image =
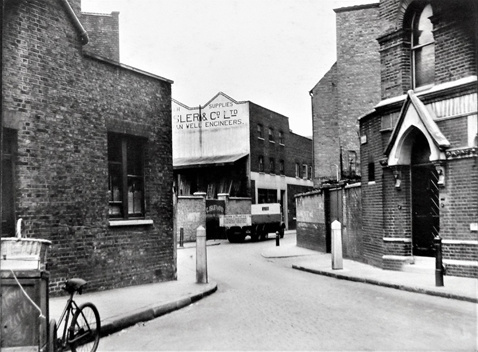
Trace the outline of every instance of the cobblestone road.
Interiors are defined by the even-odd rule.
[[[475,304],[335,279],[290,269],[295,259],[265,259],[260,254],[265,247],[276,245],[273,239],[261,243],[231,244],[224,242],[217,246],[208,247],[209,277],[218,283],[218,292],[184,309],[148,322],[140,324],[112,336],[102,339],[100,343],[100,351],[152,351],[173,350],[230,351],[277,350],[302,351],[306,350],[323,351],[461,351],[477,351],[476,308]],[[180,270],[194,270],[195,248],[178,250],[178,262],[184,264]],[[295,241],[295,237],[286,235],[285,241]]]

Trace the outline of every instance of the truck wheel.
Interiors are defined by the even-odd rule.
[[[265,229],[260,229],[259,231],[258,229],[257,240],[258,241],[263,241],[265,238],[264,233],[265,235],[264,230]]]
[[[251,229],[251,235],[250,233],[251,241],[255,242],[258,241],[258,228],[257,226],[253,226]]]
[[[243,243],[248,234],[248,231],[244,229],[242,229],[241,234],[239,236],[239,242]]]
[[[236,243],[236,237],[234,231],[228,230],[227,229],[227,233],[226,233],[228,241],[231,243]]]

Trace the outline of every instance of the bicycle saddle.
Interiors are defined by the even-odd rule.
[[[83,287],[88,283],[84,280],[79,278],[74,278],[70,279],[65,282],[65,286],[62,288],[66,291],[71,294],[75,292],[77,292],[81,295]]]

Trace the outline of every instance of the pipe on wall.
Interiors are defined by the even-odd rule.
[[[0,89],[1,93],[0,100],[0,221],[3,217],[3,213],[2,211],[3,201],[2,196],[3,192],[1,191],[3,186],[2,184],[3,180],[3,122],[4,118],[3,105],[3,41],[4,13],[4,0],[0,0],[0,71]],[[0,226],[0,237],[2,237],[2,226]]]
[[[81,23],[73,9],[68,1],[69,0],[61,0],[64,6],[73,22],[76,29],[79,33],[80,40],[82,45],[86,45],[89,41],[88,34]]]

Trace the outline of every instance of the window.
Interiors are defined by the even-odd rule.
[[[280,165],[280,175],[284,175],[285,173],[285,165],[283,160],[280,160],[279,167]]]
[[[275,144],[274,140],[273,129],[271,128],[268,129],[269,140],[270,142],[274,142]]]
[[[260,124],[258,124],[257,127],[258,138],[262,138],[263,140],[263,126]]]
[[[299,178],[300,176],[300,167],[299,163],[296,163],[295,166],[295,177]]]
[[[275,174],[275,162],[273,158],[270,158],[270,165],[269,163],[270,168],[270,172],[271,174]]]
[[[263,156],[259,156],[258,165],[259,163],[259,172],[264,172],[264,160]]]
[[[14,201],[15,197],[14,173],[15,167],[15,161],[14,161],[17,148],[16,141],[16,133],[14,130],[4,129],[3,151],[2,166],[3,170],[2,190],[2,236],[6,237],[15,236],[15,205]]]
[[[277,203],[278,201],[277,194],[277,190],[273,189],[263,189],[259,188],[258,191],[258,202],[259,204],[270,203]]]
[[[309,168],[308,179],[311,180],[312,178],[312,166],[309,166]]]
[[[352,150],[349,150],[346,155],[347,155],[347,168],[346,173],[348,177],[353,177],[356,175],[357,165],[357,155],[356,151]]]
[[[143,160],[144,152],[144,142],[142,139],[119,134],[109,133],[108,138],[109,202],[109,217],[112,218],[126,219],[144,217],[144,164]]]
[[[305,163],[304,165],[303,163],[302,168],[303,169],[302,174],[303,178],[306,179],[308,178],[307,173],[308,175],[308,167]]]
[[[368,163],[368,182],[374,182],[375,180],[375,164],[372,157],[370,155]]]
[[[432,8],[429,4],[415,13],[412,22],[412,38],[411,42],[413,73],[413,83],[415,88],[433,84],[435,76],[435,49],[433,33],[433,25],[430,18],[433,14]]]
[[[282,145],[286,144],[284,142],[284,133],[281,131],[279,131],[279,136],[278,134],[279,139],[279,143]]]

